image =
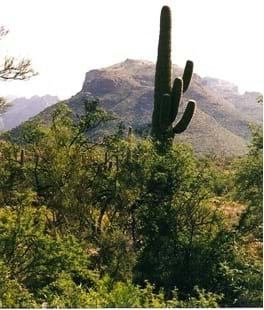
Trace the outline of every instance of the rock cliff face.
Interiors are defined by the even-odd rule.
[[[202,80],[202,84],[206,87],[213,89],[221,98],[227,101],[227,103],[235,109],[242,113],[245,118],[250,122],[254,121],[258,122],[262,122],[263,115],[262,114],[262,108],[260,104],[258,104],[256,99],[260,94],[256,92],[246,92],[243,94],[239,94],[237,86],[229,82],[213,78],[207,77]]]
[[[210,88],[214,90],[220,95],[224,97],[226,96],[227,97],[230,95],[237,95],[239,94],[238,89],[238,87],[234,84],[224,80],[208,77],[206,77],[202,79],[202,83],[204,86],[208,86]]]
[[[220,155],[236,155],[243,154],[246,150],[246,146],[250,137],[250,132],[248,128],[248,122],[261,124],[262,120],[262,107],[257,101],[258,93],[246,93],[243,95],[238,94],[237,87],[231,83],[211,78],[202,78],[198,75],[194,74],[189,89],[186,93],[181,107],[180,105],[179,112],[184,111],[184,106],[188,99],[195,99],[197,102],[197,109],[189,127],[184,133],[176,136],[176,140],[186,142],[192,144],[196,152],[201,154],[214,153]],[[106,131],[112,130],[115,126],[117,122],[123,121],[126,125],[131,125],[134,129],[147,127],[151,122],[151,118],[153,107],[153,96],[155,64],[148,61],[127,59],[127,60],[109,67],[98,70],[93,70],[86,73],[82,88],[79,93],[73,96],[67,101],[70,108],[77,113],[83,113],[84,109],[83,102],[85,98],[98,98],[101,107],[115,115],[118,120],[111,124],[104,127]],[[50,114],[54,107],[51,107],[42,112],[39,117],[43,119],[48,120]],[[173,71],[173,77],[182,75],[182,69],[174,64]]]

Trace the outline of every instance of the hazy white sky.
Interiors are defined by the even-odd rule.
[[[58,96],[62,99],[71,96],[80,90],[86,72],[92,69],[99,68],[123,61],[127,58],[156,61],[159,26],[159,17],[161,8],[165,3],[172,8],[172,61],[182,67],[187,59],[194,60],[195,72],[202,76],[211,76],[228,80],[238,85],[241,91],[248,90],[264,91],[264,83],[263,15],[264,9],[264,0],[0,0],[0,26],[3,25],[11,31],[5,38],[0,41],[0,60],[6,55],[31,58],[34,67],[40,74],[27,82],[0,82],[0,96],[9,95],[28,96],[36,94],[42,95],[47,93]]]

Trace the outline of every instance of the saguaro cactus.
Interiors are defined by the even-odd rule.
[[[165,142],[172,141],[175,134],[183,132],[188,126],[192,118],[195,108],[195,101],[191,100],[188,103],[181,120],[174,126],[173,125],[177,115],[182,94],[187,90],[191,80],[193,69],[193,61],[187,61],[182,78],[179,77],[174,80],[173,87],[171,87],[171,12],[169,6],[164,6],[162,9],[160,19],[160,29],[158,49],[158,54],[156,66],[154,97],[154,108],[152,116],[152,136],[159,141],[163,143]]]

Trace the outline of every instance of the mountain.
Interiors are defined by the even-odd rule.
[[[3,131],[9,130],[21,124],[21,123],[38,114],[43,110],[59,101],[59,97],[48,95],[43,96],[32,96],[31,98],[27,98],[23,97],[14,99],[8,102],[8,106],[6,110],[3,114],[0,114],[0,130],[5,130]]]
[[[262,107],[257,102],[258,93],[251,93],[239,94],[236,86],[228,82],[213,78],[203,78],[194,73],[189,89],[183,99],[183,102],[179,110],[179,118],[184,110],[186,102],[190,99],[195,99],[197,102],[197,109],[189,127],[184,133],[176,136],[177,140],[192,144],[196,153],[212,153],[224,155],[236,155],[243,154],[246,150],[246,146],[250,138],[250,131],[248,127],[249,123],[262,124]],[[80,92],[70,98],[67,103],[72,110],[78,113],[83,113],[84,109],[83,102],[85,98],[99,98],[99,106],[118,117],[118,121],[122,121],[127,125],[131,125],[134,129],[148,126],[151,122],[151,116],[153,108],[153,93],[155,64],[148,61],[127,59],[125,61],[103,69],[93,70],[87,72]],[[47,121],[56,105],[42,112],[38,117]],[[174,64],[173,73],[174,77],[182,75],[183,69]]]

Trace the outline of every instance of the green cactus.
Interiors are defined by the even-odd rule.
[[[127,154],[127,161],[129,162],[131,161],[132,153],[131,147],[132,143],[132,127],[129,126],[128,130],[127,141],[128,145]]]
[[[188,126],[192,118],[195,108],[195,101],[191,100],[188,103],[181,120],[174,126],[173,125],[177,115],[182,94],[187,90],[190,83],[193,71],[193,61],[187,61],[182,78],[179,77],[175,79],[172,88],[171,85],[171,13],[169,6],[164,6],[162,9],[160,19],[160,29],[158,50],[158,54],[155,77],[154,102],[154,108],[152,116],[152,137],[163,143],[172,143],[174,135],[183,132]]]
[[[21,149],[20,156],[20,163],[23,167],[24,161],[24,149]]]

